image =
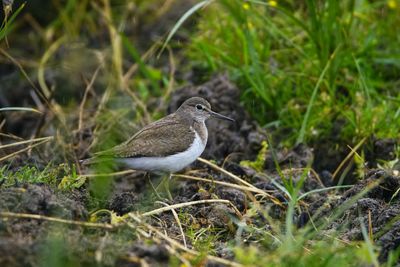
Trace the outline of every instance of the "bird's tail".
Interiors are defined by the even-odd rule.
[[[90,158],[79,160],[79,163],[84,166],[96,164],[107,162],[109,162],[113,160],[113,159],[109,157],[105,157],[95,156]]]

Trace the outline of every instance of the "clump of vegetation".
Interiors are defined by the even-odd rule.
[[[354,143],[366,136],[391,137],[399,137],[400,118],[398,104],[397,82],[400,74],[398,38],[398,32],[395,25],[399,23],[399,7],[391,1],[360,2],[354,1],[258,1],[223,1],[203,1],[208,3],[207,7],[198,12],[201,16],[198,27],[188,50],[190,56],[206,74],[227,70],[242,90],[242,99],[247,108],[262,125],[273,126],[290,131],[286,140],[287,144],[315,141],[328,138],[336,131],[343,143]]]
[[[5,187],[12,186],[18,184],[30,183],[31,184],[48,184],[52,186],[57,187],[61,189],[67,189],[78,188],[83,185],[84,179],[78,177],[75,165],[70,166],[67,164],[61,164],[57,166],[53,164],[48,164],[45,168],[41,169],[36,166],[31,166],[27,165],[23,166],[17,170],[9,170],[10,165],[5,165],[0,168],[0,177],[2,177],[2,185]]]
[[[259,152],[255,160],[253,161],[243,160],[240,164],[246,167],[250,167],[254,169],[259,172],[261,172],[262,171],[264,166],[267,153],[268,149],[268,143],[265,141],[263,141],[261,145],[262,147]]]

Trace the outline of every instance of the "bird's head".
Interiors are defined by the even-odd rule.
[[[215,112],[211,110],[211,106],[208,101],[200,97],[193,97],[188,99],[178,108],[177,112],[184,116],[191,116],[195,121],[199,122],[203,122],[209,118],[211,117],[219,119],[226,120],[234,122],[234,120],[228,117],[221,114]]]

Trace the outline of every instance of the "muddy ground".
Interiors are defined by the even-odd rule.
[[[332,176],[334,170],[331,166],[338,166],[340,162],[321,163],[320,158],[324,153],[332,155],[332,151],[323,151],[300,144],[292,149],[275,147],[275,158],[271,149],[264,155],[265,159],[261,170],[244,167],[241,160],[255,160],[263,142],[272,134],[261,130],[240,105],[239,91],[225,75],[217,75],[204,84],[189,86],[179,89],[172,96],[167,112],[172,112],[189,96],[202,96],[209,100],[214,110],[235,119],[236,123],[232,124],[209,121],[209,142],[202,158],[212,159],[229,171],[272,196],[258,202],[273,220],[284,221],[289,199],[275,184],[282,184],[275,162],[278,163],[283,173],[290,174],[295,183],[301,180],[303,169],[311,163],[317,172],[308,172],[300,194],[336,184]],[[64,224],[38,219],[0,217],[0,266],[66,266],[70,264],[76,266],[139,266],[146,263],[152,266],[168,266],[174,258],[164,242],[149,242],[132,229],[124,227],[111,230]],[[362,226],[372,226],[370,230],[375,244],[380,247],[379,261],[384,263],[390,252],[400,247],[400,194],[395,195],[400,185],[398,173],[375,168],[379,159],[392,160],[396,142],[392,140],[373,140],[373,150],[368,154],[371,167],[366,168],[363,180],[356,180],[350,171],[348,182],[355,181],[351,187],[339,190],[323,191],[309,195],[302,200],[300,210],[296,210],[294,219],[298,228],[310,226],[310,220],[316,225],[330,219],[329,224],[323,229],[323,233],[334,233],[343,241],[363,240]],[[0,180],[0,212],[32,214],[78,221],[88,221],[95,210],[101,207],[122,216],[130,212],[153,210],[162,206],[154,202],[160,200],[154,192],[147,177],[140,172],[114,178],[105,201],[97,199],[92,193],[89,180],[79,188],[68,190],[58,189],[56,185],[42,183],[10,182],[15,171],[27,164],[44,168],[48,157],[35,157],[36,150],[30,155],[20,154],[7,162],[8,166]],[[183,179],[174,178],[171,182],[172,200],[163,200],[171,205],[195,200],[222,199],[229,200],[240,213],[236,213],[232,206],[222,203],[203,204],[179,209],[181,223],[185,232],[197,232],[202,229],[214,229],[216,237],[211,243],[215,256],[234,261],[234,254],[229,244],[234,241],[240,215],[245,216],[256,200],[247,192],[221,185]],[[183,242],[177,222],[171,212],[164,212],[145,221],[176,240]],[[199,162],[197,162],[183,172],[200,177],[235,183],[230,177]],[[261,213],[244,220],[247,225],[255,225],[266,231],[272,231],[268,220]],[[106,212],[95,219],[99,222],[111,223],[111,216]],[[190,237],[185,237],[188,247],[199,248]],[[243,243],[247,245],[258,239],[256,234]],[[349,205],[339,216],[333,218],[339,208]],[[149,179],[155,184],[159,183],[161,177],[153,176]],[[212,261],[199,262],[211,266],[221,266]],[[15,125],[23,123],[26,118],[15,118]],[[26,161],[33,156],[35,161]]]

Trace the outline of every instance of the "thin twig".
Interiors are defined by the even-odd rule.
[[[172,49],[169,47],[167,47],[169,58],[170,72],[169,70],[168,84],[166,90],[161,99],[161,102],[155,112],[157,113],[160,112],[160,109],[165,107],[165,104],[168,98],[170,97],[171,93],[173,90],[175,82],[174,76],[176,71],[176,66],[173,55]]]
[[[0,123],[0,131],[1,133],[2,129],[4,126],[6,122],[6,119],[3,119]]]
[[[47,221],[66,224],[83,226],[88,227],[96,228],[109,229],[114,229],[115,225],[103,223],[96,223],[79,221],[69,220],[59,218],[51,217],[35,214],[20,213],[6,212],[0,212],[0,217],[9,218],[16,218],[31,219]]]
[[[229,187],[238,189],[247,192],[251,192],[256,193],[269,198],[271,201],[280,206],[283,206],[281,202],[277,198],[265,191],[254,186],[251,187],[239,185],[221,181],[217,181],[193,176],[178,174],[174,174],[173,177],[201,181],[206,182],[214,184],[218,184]]]
[[[22,65],[14,58],[4,50],[5,49],[0,48],[0,52],[19,68],[24,77],[26,78],[28,82],[36,92],[42,99],[44,101],[45,101],[48,106],[50,106],[50,104],[44,93],[37,87],[36,86],[24,69]]]
[[[373,228],[372,221],[371,210],[368,210],[368,231],[369,237],[371,241],[372,243],[373,241]]]
[[[48,141],[52,139],[48,139],[37,143],[33,145],[30,145],[27,147],[12,153],[1,158],[0,157],[0,162],[9,158],[13,157],[18,154],[29,150],[32,149],[32,148],[40,145],[47,142]]]
[[[255,186],[251,184],[237,176],[230,172],[229,172],[215,164],[205,159],[199,157],[197,160],[203,163],[208,165],[215,170],[216,170],[224,174],[225,174],[235,180],[250,187],[255,188],[256,188]]]
[[[364,137],[350,152],[346,157],[339,165],[333,174],[331,180],[335,180],[336,177],[340,170],[342,169],[346,162],[350,160],[351,158],[356,152],[361,145],[366,141],[366,137]]]
[[[141,221],[140,217],[136,215],[133,213],[128,213],[128,216],[134,220],[137,223],[148,229],[150,231],[157,235],[157,236],[167,242],[171,245],[185,252],[196,256],[200,255],[200,252],[187,248],[186,248],[181,244],[158,230],[158,229],[148,224]],[[243,267],[243,265],[235,262],[224,259],[219,257],[208,255],[206,255],[205,258],[211,261],[215,261],[215,262],[223,264],[227,266],[239,267]],[[136,230],[138,226],[128,222],[127,221],[127,225],[132,228]]]
[[[171,210],[180,230],[183,242],[185,247],[187,248],[186,238],[183,230],[182,225],[179,218],[177,213],[176,213],[175,209],[171,209]],[[170,205],[166,203],[161,201],[157,201],[157,203],[159,203],[167,207],[171,206]]]
[[[76,131],[80,132],[83,127],[83,116],[84,106],[86,102],[89,91],[91,90],[96,79],[99,71],[103,65],[101,65],[103,64],[99,65],[92,76],[91,80],[90,81],[87,85],[85,90],[83,98],[80,105],[79,111],[79,115],[78,130]]]
[[[21,141],[13,143],[2,145],[1,144],[0,149],[3,149],[9,147],[17,146],[29,143],[37,142],[41,141],[50,140],[54,138],[53,136],[49,136],[47,137],[38,138],[27,140]]]
[[[123,85],[122,88],[124,92],[128,94],[137,105],[143,112],[145,123],[149,123],[152,121],[149,113],[146,106],[135,93],[131,90],[130,90],[128,85]]]
[[[179,174],[175,174],[171,176],[174,177],[185,179],[195,180],[200,181],[217,184],[237,189],[241,190],[247,192],[245,191],[256,193],[261,195],[266,196],[277,201],[280,204],[279,200],[274,197],[265,191],[256,187],[251,187],[239,185],[221,181],[217,181],[204,178],[187,175]]]
[[[51,44],[50,46],[45,52],[40,60],[38,68],[37,76],[38,82],[43,93],[47,100],[50,97],[51,93],[51,89],[47,86],[45,76],[45,66],[48,61],[50,58],[59,48],[64,42],[66,38],[65,37],[61,37]]]
[[[175,204],[170,206],[157,209],[141,214],[140,216],[145,217],[157,214],[174,209],[181,208],[185,207],[199,204],[218,203],[222,203],[230,205],[234,210],[237,215],[241,218],[242,216],[240,212],[238,210],[229,200],[219,199],[209,199],[207,200],[203,200],[193,201]]]
[[[96,111],[93,117],[94,117],[93,120],[96,121],[97,121],[97,119],[106,105],[111,95],[111,93],[113,89],[111,86],[108,86],[105,91],[101,98],[100,103],[96,106],[98,106]],[[92,135],[93,137],[92,141],[88,148],[89,149],[97,143],[97,134],[98,128],[97,126],[94,130]]]
[[[1,133],[0,131],[0,136],[1,136],[12,139],[16,140],[20,140],[23,141],[24,139],[11,133],[5,134],[6,133]],[[3,121],[5,121],[4,119]]]
[[[126,170],[124,171],[115,172],[109,173],[91,174],[81,175],[79,175],[79,177],[86,178],[102,177],[115,176],[120,176],[137,172],[136,170]]]

